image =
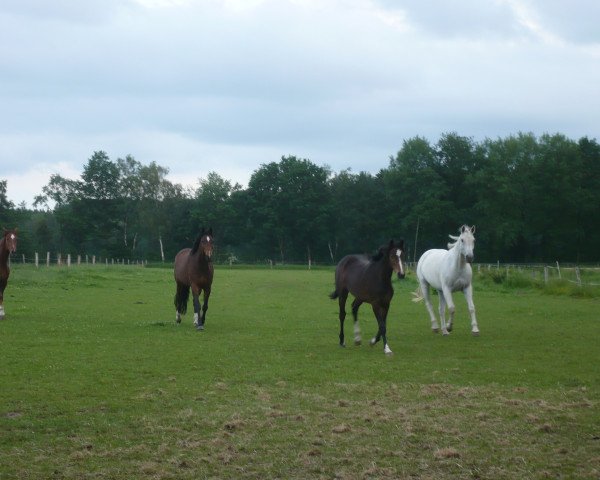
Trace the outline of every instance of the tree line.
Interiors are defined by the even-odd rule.
[[[476,261],[500,262],[585,262],[598,261],[600,240],[600,146],[596,140],[584,137],[576,141],[560,134],[536,136],[525,133],[481,141],[447,132],[435,143],[418,136],[404,141],[396,155],[389,158],[389,165],[375,174],[345,170],[337,172],[306,159],[286,155],[276,162],[262,164],[253,172],[246,188],[222,177],[216,172],[206,172],[193,190],[167,180],[168,170],[156,163],[144,164],[130,156],[112,161],[104,151],[94,152],[84,165],[80,178],[75,181],[54,173],[35,200],[33,209],[13,205],[6,197],[6,181],[0,181],[0,225],[20,227],[19,251],[29,254],[46,251],[170,262],[178,250],[191,244],[202,225],[214,227],[219,261],[262,262],[307,262],[334,263],[347,253],[370,252],[391,238],[405,238],[410,261],[429,248],[444,247],[449,233],[455,233],[461,224],[477,225]]]

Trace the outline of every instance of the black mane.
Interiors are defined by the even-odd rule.
[[[201,240],[204,234],[204,232],[202,232],[196,239],[193,245],[191,252],[191,254],[193,254],[197,253],[200,246]]]

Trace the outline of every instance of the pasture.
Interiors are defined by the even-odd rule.
[[[410,301],[417,284],[413,273],[402,281],[394,280],[395,295],[388,316],[388,341],[395,355],[384,356],[382,344],[370,348],[367,341],[376,331],[376,322],[368,304],[360,308],[363,346],[353,347],[351,315],[346,319],[347,349],[338,347],[337,303],[327,297],[333,289],[333,270],[216,268],[205,332],[193,329],[191,308],[177,327],[173,302],[175,286],[170,269],[131,267],[34,268],[15,264],[5,296],[6,319],[0,322],[0,479],[57,479],[340,478],[504,479],[523,478],[596,478],[600,477],[600,300],[548,295],[533,289],[514,290],[474,281],[474,296],[481,336],[472,338],[464,296],[455,294],[457,312],[453,334],[446,338],[432,334],[425,306]]]

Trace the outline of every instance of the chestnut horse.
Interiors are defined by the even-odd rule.
[[[213,249],[213,238],[212,227],[206,232],[203,227],[201,232],[195,241],[192,248],[182,249],[175,257],[174,275],[176,283],[176,293],[174,301],[176,309],[176,322],[181,323],[181,315],[186,313],[190,287],[192,291],[194,310],[194,324],[198,330],[204,330],[204,327],[213,278],[214,270],[211,258]],[[199,295],[204,290],[204,298],[202,311],[200,311]]]
[[[3,304],[4,293],[10,273],[10,269],[8,265],[9,254],[17,251],[17,239],[18,229],[10,230],[5,229],[3,236],[0,240],[0,320],[4,319],[5,315]]]
[[[388,311],[394,291],[391,282],[392,272],[396,272],[399,278],[404,278],[405,274],[402,259],[404,255],[404,243],[402,239],[396,245],[392,239],[388,245],[381,246],[373,257],[362,255],[347,255],[337,265],[335,275],[335,291],[330,295],[331,299],[339,298],[339,313],[340,327],[339,340],[340,346],[344,347],[344,320],[346,315],[345,306],[348,294],[352,293],[355,298],[352,304],[352,312],[354,320],[355,345],[361,345],[361,338],[357,315],[360,305],[365,302],[371,304],[374,313],[378,323],[378,331],[376,336],[371,339],[370,344],[373,345],[383,338],[384,354],[392,354],[392,350],[388,346],[386,334],[386,323]]]

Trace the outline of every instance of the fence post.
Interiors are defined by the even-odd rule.
[[[544,279],[546,285],[548,282],[548,267],[546,266],[544,266]]]
[[[47,252],[46,259],[46,266],[49,267],[50,265],[50,252]]]
[[[82,255],[78,254],[77,259],[77,265],[80,266],[81,262],[81,256]]]
[[[68,254],[67,257],[67,265],[70,269],[71,265],[71,254]]]
[[[36,268],[39,268],[39,256],[38,252],[35,252],[35,264]]]
[[[556,261],[557,271],[558,269],[558,275],[559,279],[563,278],[561,277],[561,273],[559,263],[560,262]]]
[[[580,270],[578,266],[574,268],[576,269],[575,270],[576,278],[578,286],[582,286],[581,278],[580,274]]]
[[[61,253],[58,253],[57,256],[57,264],[59,267],[62,263]]]
[[[92,265],[95,265],[96,261],[96,257],[94,254],[92,257]]]

